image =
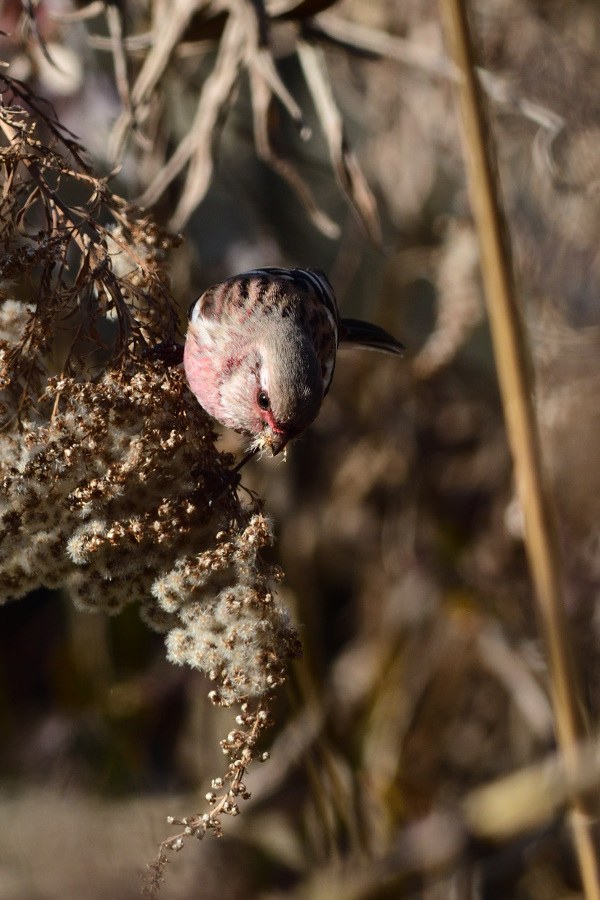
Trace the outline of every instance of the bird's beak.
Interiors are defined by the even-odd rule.
[[[291,436],[287,434],[279,432],[275,432],[270,429],[268,429],[264,435],[265,444],[271,452],[273,457],[279,454],[286,446]]]

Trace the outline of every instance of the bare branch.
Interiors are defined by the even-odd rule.
[[[358,216],[372,242],[378,246],[381,242],[381,234],[375,199],[363,175],[356,158],[347,141],[341,116],[335,100],[321,51],[304,41],[299,41],[298,46],[298,53],[304,74],[316,107],[317,112],[328,146],[335,175],[351,206]]]

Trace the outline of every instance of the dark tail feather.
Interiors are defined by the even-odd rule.
[[[406,348],[391,335],[376,325],[355,319],[343,318],[341,321],[340,344],[365,349],[372,349],[397,355],[401,355]]]

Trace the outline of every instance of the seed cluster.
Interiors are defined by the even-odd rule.
[[[217,452],[209,419],[187,389],[181,371],[152,358],[131,360],[119,370],[108,370],[96,381],[82,381],[72,377],[46,377],[44,392],[24,415],[17,416],[17,387],[6,369],[1,397],[5,427],[0,436],[0,599],[17,599],[38,586],[65,587],[79,609],[116,614],[127,604],[138,601],[144,621],[165,634],[170,661],[199,668],[217,682],[216,696],[222,704],[261,694],[282,682],[286,657],[299,655],[298,636],[271,593],[281,572],[264,561],[260,551],[272,541],[270,525],[262,513],[242,507],[226,469],[232,458]],[[22,304],[7,300],[0,307],[0,354],[10,355],[11,345],[19,341],[31,311]]]
[[[157,860],[149,867],[148,889],[152,893],[162,881],[168,850],[180,849],[187,837],[221,833],[222,815],[238,815],[239,801],[250,798],[243,781],[251,763],[268,757],[255,746],[268,721],[273,688],[282,683],[287,659],[301,654],[297,633],[273,595],[282,573],[265,559],[264,549],[272,540],[271,528],[258,501],[242,506],[232,456],[217,452],[211,421],[188,389],[181,365],[181,347],[176,344],[180,311],[169,291],[168,251],[180,241],[110,190],[108,181],[95,176],[80,145],[22,83],[12,81],[5,73],[0,75],[0,555],[0,603],[20,598],[40,586],[64,588],[81,611],[115,614],[135,602],[148,626],[164,634],[170,661],[203,670],[215,682],[209,696],[215,705],[242,704],[235,728],[221,744],[229,765],[222,777],[213,779],[208,812],[181,820],[182,831],[162,842]]]
[[[212,780],[211,790],[204,795],[211,812],[191,814],[180,819],[173,816],[167,816],[167,825],[177,827],[177,831],[161,842],[157,856],[148,866],[148,871],[144,877],[145,884],[143,895],[150,897],[155,896],[165,879],[165,870],[169,860],[168,851],[178,852],[184,848],[186,840],[194,838],[201,841],[208,831],[216,837],[223,836],[223,816],[238,816],[242,810],[240,802],[252,798],[244,780],[253,762],[265,762],[271,757],[268,751],[258,751],[257,744],[263,731],[272,725],[269,711],[273,696],[264,695],[253,704],[246,702],[242,703],[236,719],[237,728],[231,731],[221,742],[222,751],[230,760],[226,773]]]

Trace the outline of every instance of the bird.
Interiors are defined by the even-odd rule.
[[[340,317],[333,288],[325,273],[318,269],[263,267],[238,274],[207,289],[190,307],[183,362],[188,385],[202,407],[220,423],[252,439],[251,454],[259,450],[278,455],[291,440],[304,432],[317,416],[332,381],[338,348],[355,347],[402,355],[404,346],[380,327],[360,320]]]

